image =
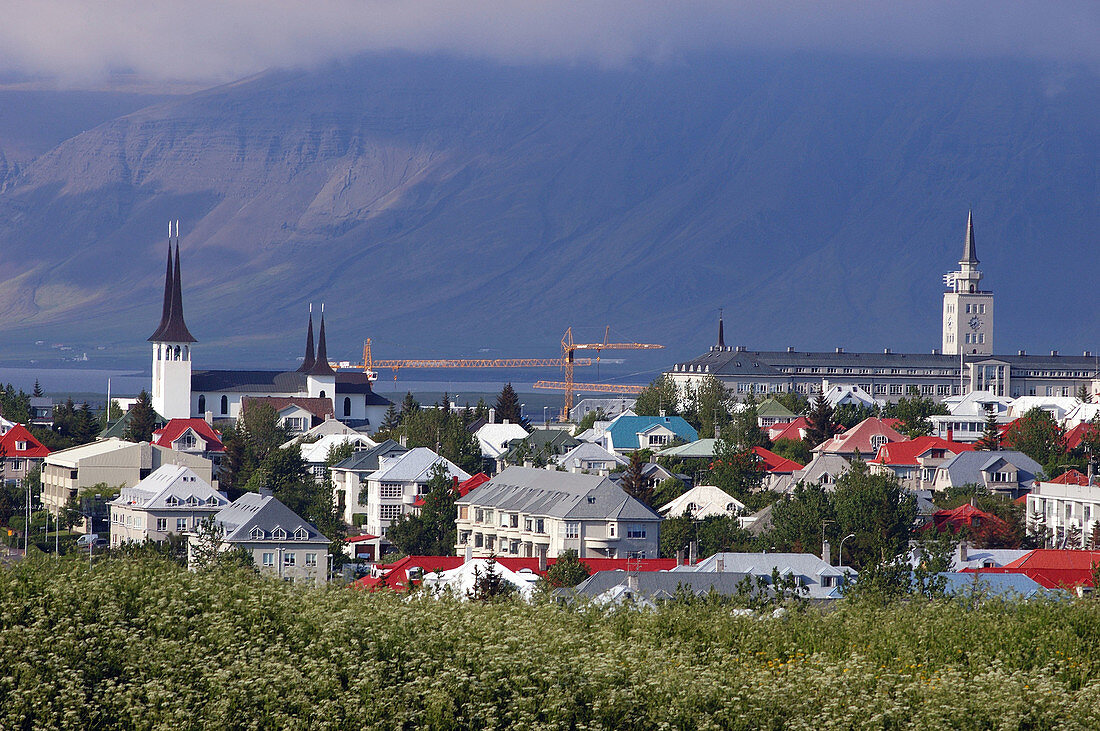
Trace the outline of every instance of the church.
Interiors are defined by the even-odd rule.
[[[334,370],[328,360],[324,315],[322,310],[315,348],[312,307],[308,319],[304,358],[300,366],[292,371],[260,370],[193,370],[192,359],[197,341],[188,328],[184,318],[181,278],[180,247],[177,223],[174,253],[172,235],[169,239],[161,322],[148,340],[152,345],[152,381],[151,396],[154,409],[166,419],[181,418],[236,419],[245,403],[255,401],[270,403],[291,431],[304,431],[329,417],[334,417],[350,427],[370,433],[377,430],[390,401],[374,392],[367,374],[361,371]]]
[[[810,398],[837,385],[858,386],[879,400],[895,401],[915,391],[936,400],[973,391],[986,391],[1012,398],[1023,396],[1074,396],[1083,385],[1093,396],[1100,392],[1100,359],[1088,350],[1078,357],[1053,351],[1046,355],[1030,355],[1021,350],[1016,355],[994,355],[994,292],[980,289],[982,277],[976,252],[972,213],[968,218],[959,269],[944,276],[941,347],[924,354],[894,353],[889,349],[874,353],[845,352],[841,347],[832,352],[800,352],[791,346],[784,351],[753,351],[744,346],[726,347],[722,320],[720,316],[717,343],[700,356],[674,365],[668,375],[680,386],[690,386],[709,374],[719,379],[739,399],[751,393],[762,395],[795,391]]]

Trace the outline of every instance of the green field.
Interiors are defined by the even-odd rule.
[[[740,617],[719,603],[671,604],[655,612],[606,611],[508,603],[474,605],[340,589],[310,590],[263,579],[247,571],[193,574],[161,559],[103,558],[89,570],[86,560],[46,557],[0,572],[0,728],[262,729],[471,728],[1096,728],[1100,722],[1100,601],[1082,600],[1018,604],[930,602],[795,610],[780,618]]]

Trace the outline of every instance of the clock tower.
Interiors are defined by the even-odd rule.
[[[961,268],[944,276],[944,281],[947,288],[943,296],[942,353],[950,355],[968,354],[989,355],[993,353],[993,292],[983,291],[979,287],[982,274],[977,268],[979,261],[976,256],[971,212],[968,219],[963,256],[959,263]]]

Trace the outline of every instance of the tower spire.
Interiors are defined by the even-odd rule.
[[[725,347],[724,338],[723,309],[720,309],[719,320],[718,332],[717,347],[721,349]]]
[[[322,303],[321,319],[317,343],[316,361],[310,370],[309,375],[319,376],[334,375],[334,372],[328,362],[324,313],[324,307]]]
[[[305,354],[301,365],[296,371],[300,373],[309,373],[313,368],[315,364],[313,331],[312,312],[312,304],[309,305],[309,316],[307,328],[307,334]]]
[[[163,333],[168,323],[172,298],[173,274],[172,258],[171,235],[171,222],[169,225],[169,241],[163,299],[162,316],[159,324],[156,330],[147,340],[151,342],[160,340]]]
[[[968,219],[966,235],[964,245],[964,252],[959,264],[970,264],[975,265],[981,262],[976,258],[974,239],[972,217],[972,210],[968,212]]]
[[[158,342],[192,343],[197,341],[189,331],[185,322],[183,312],[180,259],[180,247],[177,221],[176,228],[176,244],[174,270],[171,279],[171,294],[167,319],[164,328],[156,333]]]

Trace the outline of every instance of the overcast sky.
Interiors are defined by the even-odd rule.
[[[0,74],[46,78],[71,86],[92,85],[114,71],[130,71],[146,78],[194,81],[227,81],[270,67],[310,64],[372,50],[447,51],[519,62],[572,62],[618,65],[639,59],[666,60],[694,50],[723,49],[818,50],[918,58],[978,58],[1004,56],[1100,64],[1100,0],[961,0],[807,1],[677,0],[666,2],[638,0],[120,0],[3,0],[0,21]]]

